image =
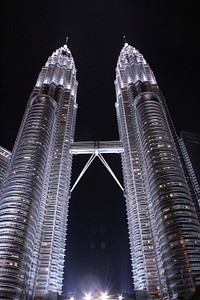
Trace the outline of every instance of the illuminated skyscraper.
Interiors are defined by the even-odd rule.
[[[195,199],[191,197],[191,191],[188,185],[173,124],[168,113],[166,104],[152,71],[142,55],[126,42],[118,58],[116,73],[116,107],[120,141],[74,142],[74,135],[77,105],[76,100],[77,83],[75,65],[67,44],[55,51],[42,69],[29,100],[14,147],[8,169],[8,158],[2,170],[3,189],[0,204],[0,298],[20,300],[38,298],[48,293],[62,291],[63,272],[68,209],[70,194],[74,187],[70,188],[70,179],[73,154],[92,154],[80,175],[82,176],[94,159],[98,157],[118,183],[121,189],[123,188],[102,155],[104,153],[121,153],[124,179],[124,192],[126,203],[134,286],[136,290],[145,291],[154,299],[173,300],[192,295],[200,281],[200,226],[197,215],[198,206]]]
[[[163,299],[177,299],[182,296],[189,297],[195,290],[197,277],[200,273],[200,227],[197,216],[196,205],[192,199],[180,158],[177,140],[167,109],[165,101],[149,66],[142,55],[134,48],[125,43],[117,62],[115,87],[117,99],[116,105],[119,131],[124,150],[122,157],[127,213],[134,285],[136,289],[144,289],[149,291],[151,295]]]
[[[61,293],[62,289],[66,230],[72,155],[69,151],[71,142],[73,141],[77,106],[76,101],[76,92],[77,88],[76,71],[73,58],[68,48],[66,44],[51,55],[43,68],[28,102],[12,154],[9,172],[5,182],[0,204],[0,299],[27,299],[28,295],[43,295],[50,291],[57,291]]]

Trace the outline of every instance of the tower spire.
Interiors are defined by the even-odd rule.
[[[65,45],[66,44],[67,46],[68,41],[68,37],[66,37]]]
[[[124,45],[128,45],[125,34],[123,37],[124,41]]]

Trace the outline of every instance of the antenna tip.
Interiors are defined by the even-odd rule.
[[[124,42],[124,46],[128,46],[127,39],[126,41],[126,36],[125,35],[123,36]]]

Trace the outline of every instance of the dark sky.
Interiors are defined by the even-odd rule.
[[[150,65],[156,77],[158,83],[166,99],[177,133],[184,130],[200,133],[200,124],[199,120],[200,112],[199,82],[200,74],[200,22],[198,6],[191,1],[115,0],[79,0],[59,0],[55,1],[47,0],[22,1],[3,0],[1,12],[2,29],[3,35],[1,39],[1,82],[0,119],[1,125],[0,144],[11,151],[27,101],[41,68],[54,50],[64,44],[66,35],[70,38],[68,44],[75,60],[79,84],[77,101],[79,106],[78,110],[76,132],[76,140],[118,140],[115,112],[115,94],[114,85],[116,60],[123,45],[123,34],[128,42],[140,50]],[[127,290],[131,288],[131,277],[128,239],[126,223],[124,199],[121,190],[97,159],[90,168],[74,191],[71,199],[68,231],[67,252],[65,283],[65,291],[74,290],[85,288],[91,284],[94,288],[107,286],[113,289]],[[106,158],[122,183],[120,156],[107,154]],[[72,181],[75,180],[88,158],[87,156],[76,156],[74,162]]]

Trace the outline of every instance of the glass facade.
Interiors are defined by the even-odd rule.
[[[0,194],[1,196],[1,192],[3,187],[3,183],[5,179],[8,169],[11,156],[11,152],[4,148],[0,146]]]
[[[147,290],[154,299],[177,299],[182,296],[188,297],[194,293],[197,284],[195,280],[200,271],[200,236],[199,231],[200,227],[195,206],[190,193],[182,163],[180,159],[178,145],[172,123],[168,114],[165,101],[149,66],[141,54],[134,48],[126,43],[120,53],[117,65],[115,86],[117,99],[116,106],[120,139],[124,147],[122,158],[126,200],[131,254],[134,286],[138,290],[142,289]]]
[[[200,155],[199,157],[200,149],[200,134],[193,133],[189,132],[185,132],[183,131],[180,136],[179,141],[181,149],[185,164],[187,168],[190,179],[195,193],[195,195],[198,200],[199,205],[200,207]]]
[[[0,222],[0,299],[27,299],[54,291],[61,293],[63,276],[67,217],[72,156],[69,151],[70,144],[73,140],[77,105],[76,100],[77,81],[73,57],[67,46],[65,45],[52,54],[43,68],[28,102],[12,154],[9,171],[5,180],[1,199]]]
[[[68,48],[65,45],[53,53],[39,75],[33,94],[46,94],[53,98],[57,104],[57,109],[55,119],[54,129],[52,138],[49,158],[47,164],[47,171],[43,194],[45,213],[41,213],[41,240],[35,245],[34,258],[32,265],[30,288],[30,294],[33,289],[36,296],[43,295],[49,292],[54,291],[61,293],[63,282],[63,274],[65,251],[66,229],[67,223],[68,207],[70,195],[69,191],[72,159],[70,152],[70,144],[73,142],[74,136],[76,113],[77,108],[76,99],[77,84],[76,77],[76,71],[73,58]]]

